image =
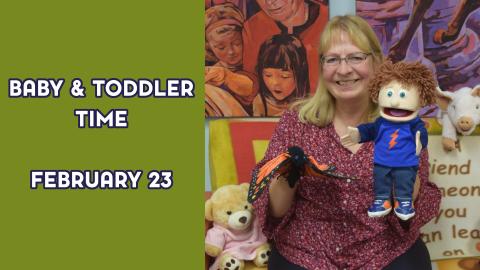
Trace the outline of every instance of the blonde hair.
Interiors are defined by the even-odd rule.
[[[243,24],[245,20],[242,13],[234,4],[230,3],[225,3],[219,5],[213,6],[209,8],[205,11],[205,57],[207,61],[216,62],[218,61],[218,59],[213,52],[208,42],[208,33],[214,30],[219,34],[232,31],[235,32],[242,32]]]
[[[347,34],[353,44],[366,53],[371,53],[374,63],[375,68],[382,63],[384,58],[382,52],[381,46],[374,32],[370,26],[365,20],[358,16],[350,15],[336,16],[331,19],[325,27],[320,39],[319,52],[320,58],[339,38],[341,33]],[[320,76],[317,88],[315,94],[309,98],[295,103],[292,108],[298,111],[300,121],[304,123],[308,123],[323,127],[331,123],[333,120],[335,108],[335,100],[326,87],[322,76]],[[369,121],[378,115],[378,106],[370,100],[368,115]]]

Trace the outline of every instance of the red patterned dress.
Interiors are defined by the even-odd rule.
[[[272,137],[264,159],[256,167],[256,171],[266,162],[286,151],[289,146],[301,146],[307,155],[312,155],[319,163],[334,164],[340,174],[356,177],[356,179],[339,179],[323,177],[301,177],[294,201],[288,212],[283,218],[277,219],[269,215],[269,206],[268,187],[254,203],[256,214],[267,238],[274,242],[277,249],[286,259],[293,263],[308,269],[382,269],[412,246],[419,237],[421,227],[433,218],[438,212],[441,196],[439,189],[429,181],[428,151],[421,152],[418,174],[421,180],[419,193],[415,202],[416,214],[409,222],[402,222],[393,214],[380,218],[369,218],[366,211],[374,199],[373,184],[373,146],[371,142],[363,144],[355,154],[343,147],[332,124],[322,128],[309,124],[303,124],[298,119],[297,112],[287,111],[282,117]]]

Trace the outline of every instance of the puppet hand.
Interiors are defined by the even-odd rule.
[[[416,155],[418,156],[420,153],[422,149],[422,145],[420,139],[420,131],[417,131],[416,134],[416,139],[415,137],[416,145]]]
[[[357,144],[360,140],[360,134],[358,130],[358,128],[352,127],[348,127],[347,134],[346,134],[340,138],[340,140],[343,146],[347,147],[350,146]]]

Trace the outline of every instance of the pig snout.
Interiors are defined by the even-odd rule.
[[[460,117],[457,123],[457,124],[461,131],[466,132],[472,129],[474,121],[473,120],[471,117],[463,116],[461,117]]]

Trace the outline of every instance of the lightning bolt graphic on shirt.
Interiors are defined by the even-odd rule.
[[[392,138],[389,143],[389,149],[391,149],[397,144],[396,140],[398,136],[398,133],[399,129],[395,130],[393,134],[390,135],[391,139]]]

